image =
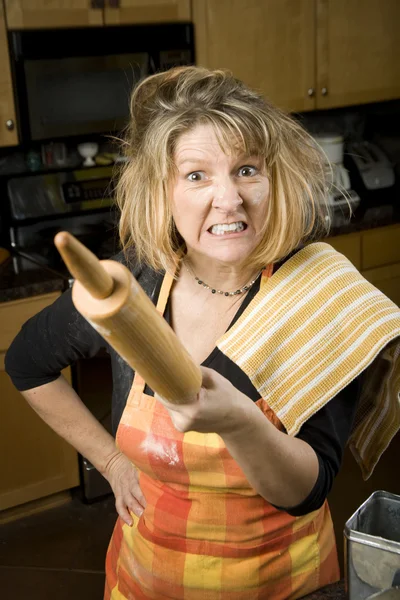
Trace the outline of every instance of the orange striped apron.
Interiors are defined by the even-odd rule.
[[[117,445],[138,469],[140,485],[148,505],[139,519],[132,513],[133,526],[129,527],[119,517],[107,551],[105,600],[274,600],[295,599],[339,579],[339,573],[333,528],[327,501],[321,509],[301,517],[294,517],[273,507],[250,486],[242,470],[229,454],[221,437],[214,433],[204,434],[192,431],[184,434],[175,430],[167,410],[153,397],[144,394],[145,381],[136,374],[117,433]],[[157,305],[159,313],[164,313],[173,279],[165,276]],[[256,404],[269,420],[281,429],[280,422],[264,400],[260,399]]]

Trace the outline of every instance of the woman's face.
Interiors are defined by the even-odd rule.
[[[198,254],[226,264],[241,264],[260,242],[267,211],[269,195],[269,181],[261,158],[241,155],[234,151],[226,155],[221,148],[211,125],[199,125],[179,138],[174,156],[174,160],[178,173],[172,184],[172,211],[176,227],[186,243],[189,257]]]

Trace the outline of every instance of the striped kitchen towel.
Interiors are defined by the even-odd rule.
[[[263,277],[260,291],[239,319],[218,342],[218,347],[247,374],[253,384],[280,420],[290,435],[295,435],[306,421],[363,371],[361,394],[355,422],[349,443],[352,451],[361,468],[364,480],[370,476],[380,457],[400,427],[400,309],[364,278],[348,260],[326,243],[315,243],[305,247],[284,263],[271,278]]]

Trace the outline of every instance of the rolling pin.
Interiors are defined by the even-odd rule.
[[[127,267],[113,260],[100,260],[87,248],[73,236],[67,232],[59,232],[53,240],[71,274],[75,279],[72,291],[72,299],[76,308],[82,315],[131,367],[139,373],[154,392],[172,403],[179,404],[191,402],[200,390],[202,378],[200,369],[194,362],[172,329],[160,314]]]

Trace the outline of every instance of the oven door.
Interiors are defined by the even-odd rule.
[[[104,351],[100,351],[95,357],[88,359],[81,359],[72,367],[73,387],[85,405],[110,434],[112,434],[111,423],[112,384],[111,361],[109,355]],[[86,502],[92,502],[106,495],[111,494],[112,490],[108,482],[91,463],[88,459],[79,454],[79,459],[82,499]]]

